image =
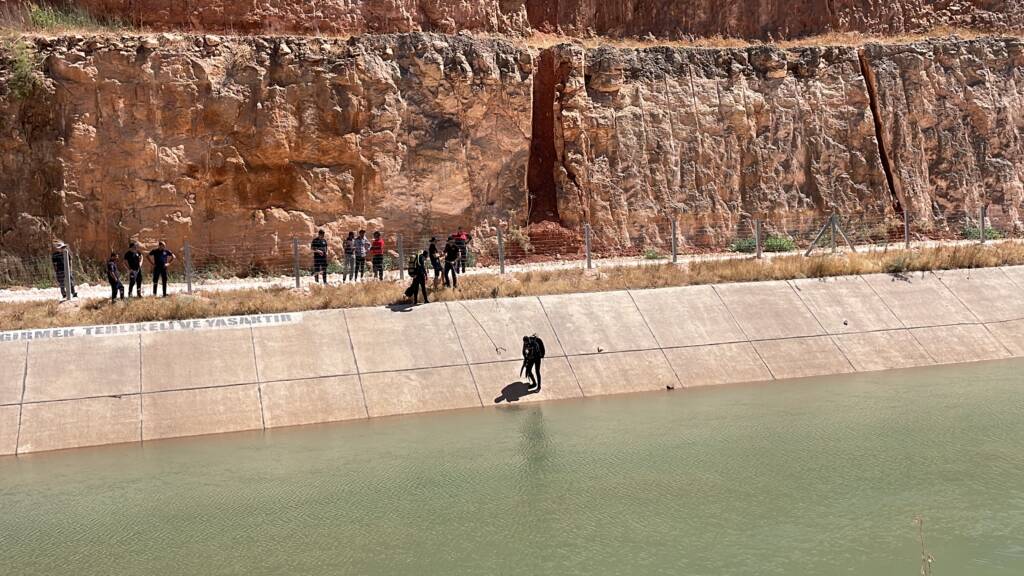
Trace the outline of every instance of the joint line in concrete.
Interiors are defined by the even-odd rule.
[[[566,360],[577,386],[581,393],[581,397],[586,397],[586,394],[583,390],[580,384],[579,379],[575,372],[574,368],[567,352],[562,344],[556,328],[555,327],[548,314],[542,299],[538,295],[537,300],[540,305],[550,328],[555,337],[558,344]]]
[[[464,364],[469,372],[478,396],[478,400],[481,407],[483,406],[482,397],[478,384],[464,348],[458,328],[450,309],[449,303],[445,302],[444,305],[456,335],[465,363]]]
[[[664,348],[651,328],[646,318],[641,311],[632,294],[632,290],[626,290],[627,295],[629,296],[635,308],[655,342],[665,361],[676,379],[679,386],[684,389],[687,387],[679,376],[674,367],[668,358]]]
[[[943,277],[936,274],[932,270],[932,274],[936,276],[940,285],[942,285],[974,318],[978,320],[977,324],[981,325],[990,338],[996,342],[1000,348],[1008,354],[1008,357],[1014,357],[1013,353],[1003,342],[992,333],[990,329],[970,307],[943,281]],[[970,269],[966,272],[970,275]]]
[[[787,280],[786,283],[797,296],[798,300],[805,308],[821,329],[824,334],[843,357],[854,373],[859,372],[853,364],[843,349],[838,343],[835,335],[829,332],[811,308],[803,298],[800,290],[795,284],[794,280]]]
[[[260,408],[262,430],[266,430],[266,426],[263,402],[262,399],[262,387],[256,351],[254,332],[253,328],[250,325],[250,334],[253,352],[254,370],[255,370],[258,399]]]
[[[17,455],[20,448],[20,434],[22,422],[22,418],[24,407],[24,401],[27,383],[27,376],[31,341],[27,341],[25,348],[25,358],[23,366],[23,376],[21,397],[19,403],[18,427],[16,433],[15,449],[14,454]]]
[[[772,380],[778,379],[755,345],[753,340],[736,318],[734,314],[722,297],[715,284],[711,284],[712,289],[719,301],[726,310],[735,325],[746,338],[746,343],[748,343],[754,351],[760,361],[770,375]]]
[[[885,307],[897,320],[903,328],[903,329],[924,353],[934,364],[938,364],[938,362],[927,348],[923,346],[919,339],[910,327],[899,317],[882,296],[863,276],[859,276],[862,280],[882,303]]]
[[[342,311],[342,318],[344,322],[350,350],[356,370],[356,374],[364,407],[364,413],[366,414],[366,418],[370,418],[364,389],[361,377],[362,375],[358,363],[358,359],[354,351],[354,344],[351,335],[350,325],[347,319],[347,312],[344,308]]]
[[[143,388],[143,376],[142,372],[143,366],[143,357],[142,336],[140,332],[138,336],[139,344],[139,417],[139,441],[143,443],[144,437],[144,425]]]

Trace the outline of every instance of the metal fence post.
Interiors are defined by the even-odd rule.
[[[293,238],[294,273],[295,285],[296,289],[301,289],[300,271],[299,248],[299,242],[298,238]]]
[[[184,244],[183,253],[184,251],[184,267],[187,291],[188,295],[193,293],[192,285],[192,277],[193,271],[191,249],[189,241],[187,239]]]
[[[829,223],[830,233],[830,243],[831,251],[834,255],[837,251],[836,230],[837,227],[836,222],[836,215],[833,213],[830,217]]]
[[[404,248],[403,235],[398,233],[397,238],[397,249],[399,256],[399,261],[398,265],[400,277],[400,279],[405,279],[405,263],[406,261]]]
[[[65,300],[71,300],[74,289],[72,283],[72,278],[71,265],[72,263],[69,246],[65,246],[63,251],[64,269],[65,291]]]
[[[986,219],[987,205],[982,204],[980,211],[979,230],[980,244],[985,244],[986,238]]]
[[[905,249],[909,250],[911,245],[910,220],[909,211],[904,207],[904,227],[905,245]]]
[[[673,263],[678,263],[678,234],[677,223],[674,218],[672,221],[671,235],[672,247],[672,259]]]
[[[588,269],[592,269],[591,239],[591,229],[589,224],[585,224],[585,247],[587,266]]]
[[[500,274],[505,274],[505,254],[503,233],[500,227],[497,230],[498,255],[499,265],[499,270]]]
[[[760,219],[756,219],[754,222],[755,246],[755,252],[757,260],[762,258],[762,224]]]

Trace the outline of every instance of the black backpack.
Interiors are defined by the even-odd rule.
[[[540,337],[536,336],[532,336],[531,341],[533,352],[533,357],[537,359],[544,359],[546,352],[543,341]]]

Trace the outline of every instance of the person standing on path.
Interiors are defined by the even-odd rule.
[[[360,230],[358,235],[354,241],[354,249],[355,267],[354,280],[363,277],[365,273],[365,266],[367,253],[370,247],[370,243],[366,236],[366,230]]]
[[[523,356],[524,360],[521,375],[525,370],[525,374],[532,384],[531,388],[536,387],[535,393],[541,391],[541,362],[546,353],[542,339],[535,335],[531,336],[524,336],[523,341]]]
[[[471,236],[466,233],[460,225],[454,237],[456,246],[459,251],[459,271],[464,274],[466,271],[466,264],[468,257],[468,250],[467,245],[471,240]]]
[[[118,296],[123,300],[125,296],[123,283],[120,280],[118,261],[118,256],[116,252],[112,252],[106,264],[106,272],[108,281],[111,287],[111,303],[115,303]]]
[[[384,256],[385,244],[380,232],[376,230],[373,234],[373,240],[371,244],[370,253],[372,260],[372,273],[373,277],[379,280],[383,280],[384,264]]]
[[[157,248],[149,252],[148,259],[152,267],[153,287],[153,295],[157,296],[158,281],[162,281],[162,293],[163,297],[167,297],[167,267],[176,260],[175,254],[166,248],[165,242],[160,240]]]
[[[313,273],[314,277],[314,283],[317,283],[321,275],[325,286],[327,283],[328,252],[328,244],[325,237],[325,231],[321,228],[311,243],[311,247],[314,257]]]
[[[128,297],[131,297],[133,289],[135,289],[137,296],[141,298],[142,272],[142,255],[137,241],[130,242],[129,250],[124,254],[124,259],[128,267],[129,275]]]
[[[51,261],[59,288],[63,299],[77,298],[77,293],[75,289],[73,273],[70,276],[70,286],[66,286],[69,276],[66,266],[65,258],[67,258],[67,263],[70,264],[70,255],[67,248],[67,245],[60,241],[54,242],[54,250],[51,255]]]
[[[355,233],[350,231],[344,241],[343,246],[344,256],[345,260],[344,264],[343,281],[355,280]]]
[[[431,237],[428,249],[428,254],[429,260],[433,269],[433,287],[436,292],[440,279],[442,268],[436,237]]]
[[[452,236],[450,236],[446,244],[444,251],[444,256],[445,260],[444,267],[444,285],[447,287],[457,288],[457,273],[459,256],[459,252]]]
[[[413,300],[414,305],[418,304],[418,298],[421,291],[423,296],[424,304],[429,304],[429,299],[426,284],[427,274],[426,263],[429,257],[429,250],[425,250],[415,257],[415,263],[410,271],[413,281],[409,291]]]

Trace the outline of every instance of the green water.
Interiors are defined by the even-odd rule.
[[[921,566],[914,515],[924,515],[926,542],[937,575],[1024,575],[1024,391],[1020,379],[1024,362],[1008,362],[628,396],[405,417],[304,428],[62,452],[0,460],[0,573],[13,575],[374,574],[654,574],[917,575]]]

